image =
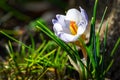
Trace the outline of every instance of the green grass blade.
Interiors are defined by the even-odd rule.
[[[96,38],[96,49],[97,57],[100,57],[100,37],[97,33]]]
[[[33,37],[31,33],[30,35],[31,43],[31,47],[34,51],[35,49],[35,42]]]
[[[96,42],[95,29],[95,19],[96,18],[92,17],[91,24],[90,37],[89,48],[90,46],[89,50],[90,48],[92,52],[92,54],[89,55],[92,55],[93,53],[93,57],[95,60],[94,60],[97,65],[97,58],[96,54],[97,56],[96,51]],[[93,58],[91,57],[89,57],[91,58]],[[92,59],[92,60],[93,60],[94,59]]]
[[[22,45],[21,47],[22,47],[21,51],[21,55],[24,57],[26,53],[25,50],[25,46]]]
[[[99,36],[102,26],[106,12],[107,12],[107,7],[106,7],[103,14],[100,24],[97,35],[96,36],[96,45],[97,57],[99,57],[100,51],[100,36]]]
[[[92,17],[91,22],[91,26],[90,33],[90,37],[89,46],[92,47],[93,45],[92,46],[93,38],[93,34],[94,30],[93,32],[94,28],[93,30],[94,27],[92,26],[94,22],[94,17]]]
[[[109,70],[113,64],[114,60],[112,59],[106,70],[103,72],[103,75],[105,75]]]
[[[59,58],[59,56],[61,52],[59,51],[61,51],[61,47],[60,46],[57,50],[57,52],[55,58],[54,63],[57,63]]]
[[[53,50],[42,57],[43,58],[45,58],[49,56],[54,53],[55,53],[56,49]]]
[[[67,53],[65,52],[64,51],[59,59],[61,62],[62,60],[62,64],[60,63],[61,64],[61,68],[60,69],[65,67],[68,61]]]
[[[10,41],[8,42],[9,46],[9,52],[10,50],[9,54],[12,59],[13,59],[14,55],[13,53],[14,53],[11,42]]]
[[[42,52],[41,50],[39,54],[41,54],[39,56],[43,54],[45,51],[45,49],[46,51],[50,43],[49,41],[47,44],[46,43],[44,47],[43,45]]]
[[[112,57],[117,49],[119,46],[120,48],[120,38],[118,38],[118,39],[110,55]]]
[[[42,48],[46,45],[46,41],[45,40],[42,42],[43,43],[39,45],[41,46],[37,47],[39,48],[35,50],[35,53],[37,53],[42,50]]]
[[[96,13],[98,4],[98,0],[95,0],[94,8],[93,12],[93,16],[96,22]]]
[[[106,27],[106,28],[104,36],[104,43],[103,54],[104,54],[106,49],[107,43],[107,38],[108,26],[108,21]]]
[[[91,57],[90,57],[92,61],[93,60],[92,58],[94,58],[93,64],[94,63],[94,66],[97,66],[97,52],[96,52],[95,20],[93,16],[92,20],[91,21],[90,43],[89,43],[89,49],[87,50],[92,51],[91,53],[92,53],[92,54],[90,54]],[[89,52],[88,52],[89,53]],[[92,55],[93,54],[93,55]]]
[[[105,15],[107,11],[107,8],[109,7],[106,7],[103,14],[100,24],[98,31],[99,29],[98,34],[98,36],[101,30],[104,19]]]
[[[12,40],[24,46],[29,49],[33,49],[32,48],[26,45],[22,42],[10,36],[4,32],[2,31],[0,31],[0,33],[1,33]]]

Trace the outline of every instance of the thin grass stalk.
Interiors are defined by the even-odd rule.
[[[114,48],[113,48],[111,53],[110,56],[112,57],[117,49],[118,49],[119,46],[120,48],[120,36],[115,44]]]
[[[26,45],[22,42],[14,38],[2,31],[0,31],[0,33],[1,33],[12,40],[24,46],[29,49],[33,49],[32,48]]]
[[[12,66],[15,64],[15,67],[16,67],[17,71],[15,70],[16,73],[14,73],[16,76],[18,76],[18,74],[22,74],[21,70],[20,70],[20,68],[15,58],[15,55],[14,55],[13,48],[12,48],[12,45],[11,42],[9,41],[9,47],[11,52],[12,51],[12,52],[10,53],[11,58],[13,60],[14,63]],[[23,77],[21,77],[23,79]],[[18,71],[18,72],[17,72]]]
[[[108,7],[106,7],[102,16],[102,18],[100,24],[98,31],[98,35],[99,35],[101,30],[104,19],[107,11]]]

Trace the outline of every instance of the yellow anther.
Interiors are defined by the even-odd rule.
[[[75,22],[74,21],[70,21],[70,27],[69,27],[71,32],[73,35],[77,34],[77,30],[78,28]]]

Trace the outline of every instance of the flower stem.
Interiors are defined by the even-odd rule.
[[[83,59],[84,57],[86,61],[87,59],[87,54],[86,50],[81,41],[76,41],[75,44],[80,47],[81,51],[82,49]],[[84,42],[85,40],[85,36],[84,33],[81,37]]]

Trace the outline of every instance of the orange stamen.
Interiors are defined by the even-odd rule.
[[[70,30],[73,35],[77,34],[77,30],[78,28],[75,22],[74,21],[70,21]]]

